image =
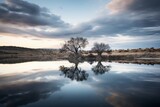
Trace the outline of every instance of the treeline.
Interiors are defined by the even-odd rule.
[[[150,47],[152,48],[145,48],[131,49],[118,49],[106,51],[103,52],[106,53],[110,54],[114,53],[118,53],[129,52],[127,53],[131,52],[129,53],[142,52],[146,52],[144,53],[149,52],[160,52],[160,48],[156,48]],[[82,54],[96,53],[96,52],[92,50],[86,51],[84,50],[80,52],[84,53]]]
[[[145,48],[131,49],[122,49],[116,50],[112,50],[112,52],[160,52],[160,48],[156,48],[153,47],[149,48]]]

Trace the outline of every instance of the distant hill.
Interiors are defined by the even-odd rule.
[[[34,49],[22,47],[10,46],[0,46],[0,50],[32,50]]]
[[[41,60],[44,59],[42,60],[48,59],[46,60],[51,59],[49,60],[54,59],[54,60],[62,57],[65,57],[63,53],[63,55],[61,54],[60,53],[58,49],[39,49],[27,48],[23,47],[7,46],[0,46],[0,62],[2,62],[2,60],[6,60],[10,59],[8,60],[27,59]]]
[[[13,46],[0,46],[0,50],[55,50],[55,51],[59,49],[48,49],[46,48],[47,49],[43,48],[44,49],[38,48],[37,49],[31,48],[21,47]]]

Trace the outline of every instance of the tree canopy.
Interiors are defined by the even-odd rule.
[[[99,43],[94,43],[94,45],[92,49],[92,51],[94,51],[98,53],[100,55],[105,51],[109,51],[110,49],[110,48],[109,44]]]
[[[81,37],[77,37],[75,38],[71,38],[70,40],[66,41],[62,48],[63,50],[71,52],[75,54],[78,54],[81,49],[84,48],[85,48],[88,43],[87,39]]]

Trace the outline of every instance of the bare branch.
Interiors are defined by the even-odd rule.
[[[94,51],[98,53],[98,54],[102,54],[103,52],[107,50],[108,52],[110,50],[110,46],[108,44],[100,43],[95,43],[93,49],[92,47],[92,51]]]
[[[86,48],[85,47],[88,43],[87,39],[80,37],[76,37],[78,38],[72,38],[63,45],[62,49],[67,51],[72,52],[76,54],[78,54],[81,50],[82,48]]]

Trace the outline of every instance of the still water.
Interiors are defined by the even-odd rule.
[[[44,62],[29,62],[13,64],[0,64],[0,107],[160,107],[160,65],[150,65],[126,64],[110,62],[94,62],[92,65],[87,62],[76,64],[70,63],[67,61],[48,61]]]

